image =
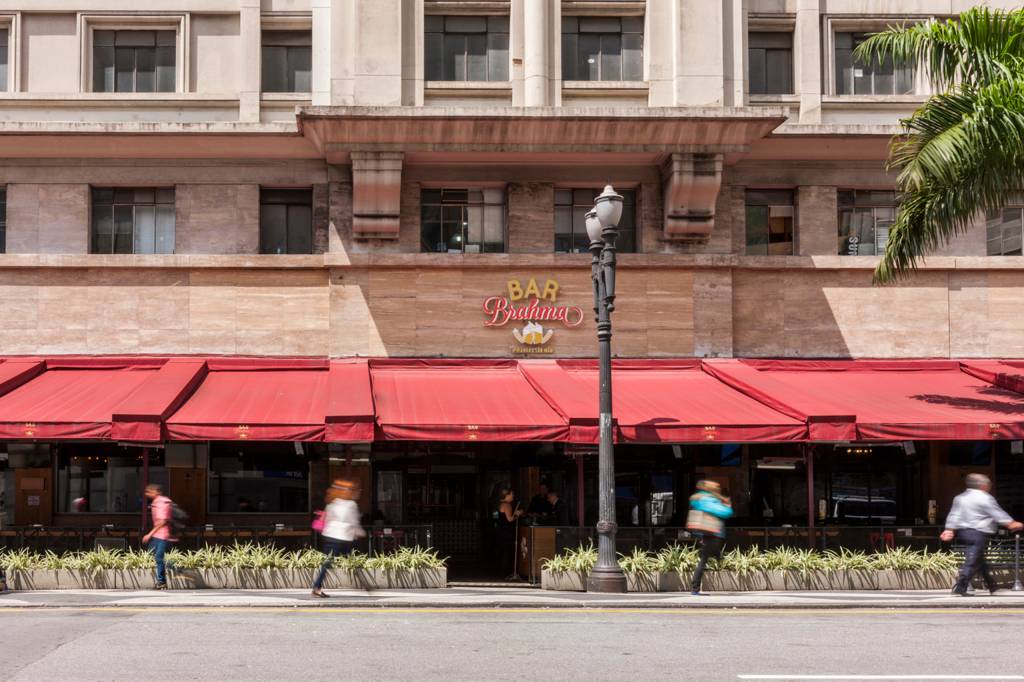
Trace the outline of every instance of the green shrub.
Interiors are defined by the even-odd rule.
[[[657,570],[664,573],[693,571],[697,566],[699,559],[699,552],[695,547],[677,544],[673,544],[662,549],[657,556]]]
[[[542,561],[542,569],[557,573],[575,572],[580,573],[589,573],[597,563],[597,551],[591,542],[585,547],[581,544],[578,548],[565,550],[562,554]]]
[[[658,564],[657,557],[649,552],[635,547],[630,555],[619,555],[618,563],[623,572],[629,575],[646,574],[650,574],[657,570]]]

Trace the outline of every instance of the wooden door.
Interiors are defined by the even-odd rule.
[[[169,473],[169,487],[168,494],[173,501],[189,515],[189,525],[201,525],[206,523],[206,470],[202,468],[170,468]]]
[[[50,467],[44,468],[33,468],[15,469],[15,488],[16,492],[15,507],[15,525],[29,525],[34,524],[51,525],[53,521],[54,495],[53,488],[53,472]]]

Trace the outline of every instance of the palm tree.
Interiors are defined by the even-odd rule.
[[[882,260],[875,272],[875,282],[886,283],[905,276],[913,270],[921,256],[953,236],[968,229],[980,211],[998,210],[1014,195],[1024,189],[1024,10],[1002,11],[976,7],[961,14],[957,19],[933,20],[910,26],[892,27],[867,39],[854,53],[857,60],[877,63],[890,58],[897,63],[914,63],[924,68],[936,94],[909,118],[901,121],[902,131],[892,140],[887,168],[898,170],[897,187],[903,196]]]

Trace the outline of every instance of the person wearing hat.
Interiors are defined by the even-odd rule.
[[[729,499],[721,495],[721,487],[719,483],[711,480],[702,480],[697,483],[697,491],[690,499],[686,527],[688,531],[699,539],[701,547],[699,563],[694,572],[691,584],[691,594],[700,595],[702,578],[709,557],[719,555],[725,536],[725,527],[724,520],[732,516],[733,512]]]

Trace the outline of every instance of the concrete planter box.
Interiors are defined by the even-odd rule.
[[[310,589],[316,571],[311,569],[173,569],[168,571],[168,585],[172,589]],[[36,570],[32,571],[9,571],[7,575],[8,587],[13,590],[106,589],[152,589],[155,585],[155,570],[103,570],[95,572],[60,570]],[[445,588],[447,583],[447,570],[443,568],[409,571],[359,570],[331,569],[325,581],[325,589],[420,589]]]
[[[770,589],[764,572],[755,572],[744,574],[728,571],[706,571],[703,576],[701,587],[702,591],[723,591],[727,592],[744,591],[764,591]]]
[[[567,591],[586,592],[588,574],[574,571],[568,572],[554,572],[547,570],[542,570],[541,579],[541,586],[544,590]]]
[[[926,571],[885,569],[874,571],[878,590],[927,590],[950,589],[956,581],[956,570],[942,571]]]
[[[658,592],[660,584],[660,572],[653,572],[651,573],[644,573],[626,574],[627,584],[627,592],[634,592],[643,593]]]
[[[831,589],[838,590],[875,590],[879,589],[877,571],[868,570],[846,569],[841,569],[835,571],[830,574]]]

